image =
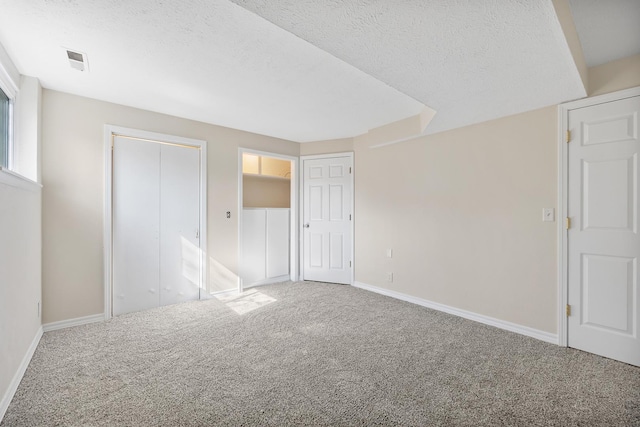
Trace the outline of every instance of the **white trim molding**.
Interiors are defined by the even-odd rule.
[[[266,279],[247,285],[243,285],[243,291],[244,291],[250,288],[263,286],[272,284],[286,282],[291,280],[290,275],[285,275],[277,277]]]
[[[568,249],[567,232],[564,219],[568,216],[568,150],[567,137],[569,113],[572,110],[624,99],[640,95],[640,87],[636,87],[565,103],[558,106],[558,184],[558,210],[557,233],[558,293],[558,345],[568,347],[568,324],[566,314],[566,305],[568,301]]]
[[[44,324],[43,327],[44,332],[48,332],[56,330],[89,324],[94,323],[105,321],[105,316],[103,313],[76,318],[70,319]]]
[[[2,45],[0,45],[0,87],[10,99],[14,99],[19,91],[20,75],[15,65]]]
[[[9,169],[0,166],[0,184],[4,184],[10,186],[33,192],[38,192],[42,189],[42,184],[38,183],[15,172]]]
[[[43,334],[43,327],[39,327],[17,370],[12,379],[6,392],[0,401],[0,422],[1,422],[14,396],[30,362],[33,356]]]
[[[474,321],[501,329],[516,333],[550,343],[554,344],[558,344],[558,338],[556,334],[551,333],[483,315],[431,301],[398,292],[355,281],[352,286],[365,290],[380,294],[435,310],[443,312]]]

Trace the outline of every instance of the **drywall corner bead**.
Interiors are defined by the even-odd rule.
[[[0,45],[0,87],[9,98],[14,99],[19,91],[20,74],[9,56],[2,45]]]

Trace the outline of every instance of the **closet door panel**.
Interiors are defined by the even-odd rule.
[[[266,272],[267,278],[273,278],[289,274],[289,209],[267,209],[267,270]]]
[[[242,274],[243,284],[247,286],[266,278],[266,213],[265,209],[243,209],[242,226]]]
[[[162,144],[160,150],[160,306],[191,300],[198,299],[200,284],[200,252],[199,245],[200,199],[199,180],[200,150],[187,147]]]
[[[159,236],[160,222],[159,215],[160,179],[160,148],[158,144],[123,138],[115,138],[113,154],[113,314],[115,315],[157,307],[159,303]]]

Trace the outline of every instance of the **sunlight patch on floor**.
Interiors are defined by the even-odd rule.
[[[277,301],[277,300],[267,295],[262,293],[255,289],[251,289],[240,294],[215,296],[217,299],[225,303],[227,307],[228,307],[240,315],[242,315]]]

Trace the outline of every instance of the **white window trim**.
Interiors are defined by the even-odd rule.
[[[38,183],[19,174],[11,170],[4,168],[0,166],[0,184],[2,184],[30,191],[38,191],[42,188],[42,184]]]
[[[10,176],[22,178],[25,182],[34,182],[29,179],[13,171],[13,156],[16,142],[15,137],[15,103],[17,95],[19,91],[19,86],[20,74],[4,49],[0,44],[0,88],[9,99],[10,104],[9,117],[9,143],[7,157],[7,168],[0,167],[0,170],[5,174],[11,172]],[[11,185],[9,182],[14,182],[14,180],[6,177],[1,182]]]

